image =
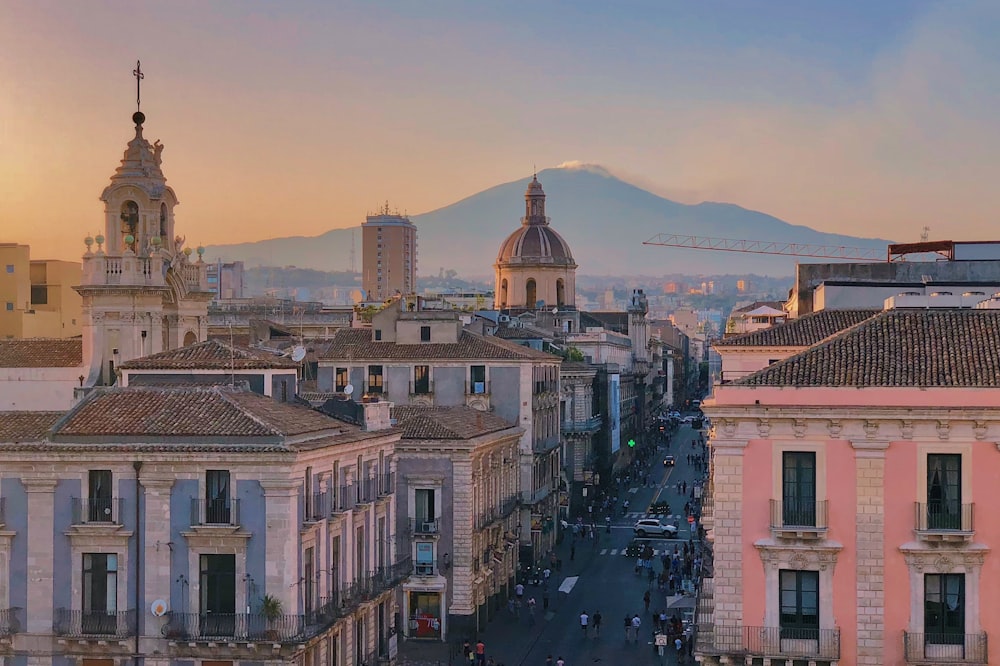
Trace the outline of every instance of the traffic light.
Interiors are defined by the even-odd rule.
[[[636,443],[634,439],[630,439],[628,442],[628,446],[633,449],[636,445]]]

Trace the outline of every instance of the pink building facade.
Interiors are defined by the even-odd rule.
[[[696,658],[704,664],[757,664],[764,666],[927,664],[988,664],[988,638],[1000,635],[1000,553],[1000,520],[992,519],[992,501],[1000,490],[1000,310],[902,311],[887,311],[845,328],[812,347],[717,388],[703,409],[712,419],[712,476],[702,522],[714,544],[714,577],[704,581],[698,606]]]

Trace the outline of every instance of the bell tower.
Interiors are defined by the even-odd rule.
[[[105,211],[104,233],[85,239],[82,282],[76,289],[83,298],[83,341],[84,361],[89,368],[84,386],[115,384],[115,368],[122,363],[144,356],[205,340],[207,336],[207,304],[212,295],[207,285],[207,268],[202,259],[204,248],[199,247],[194,261],[183,237],[174,235],[174,209],[179,202],[161,170],[162,144],[158,141],[151,144],[143,136],[144,115],[139,108],[139,85],[144,77],[138,62],[133,74],[137,80],[137,110],[132,117],[135,135],[128,143],[121,162],[101,196]]]

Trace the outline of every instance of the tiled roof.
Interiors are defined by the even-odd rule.
[[[546,336],[540,331],[536,329],[527,327],[521,328],[511,328],[506,327],[499,328],[494,332],[495,337],[507,340],[517,340],[544,339]]]
[[[24,339],[0,340],[0,367],[7,368],[39,368],[62,367],[78,367],[83,365],[82,346],[82,338],[57,339],[32,338]]]
[[[97,389],[71,410],[54,428],[54,435],[61,437],[86,436],[206,437],[276,437],[335,430],[342,426],[339,422],[305,407],[276,402],[270,398],[244,390],[214,386],[210,387],[137,387]]]
[[[765,307],[780,311],[782,311],[784,304],[779,301],[755,301],[752,303],[734,310],[733,314],[750,312],[761,307]]]
[[[441,359],[498,360],[536,360],[559,361],[558,357],[492,336],[485,337],[463,330],[457,343],[398,344],[393,342],[373,341],[371,329],[344,329],[335,330],[330,346],[322,358],[326,360],[370,360],[375,361]]]
[[[50,429],[64,413],[60,412],[22,412],[0,412],[0,442],[11,442],[40,441],[45,438]]]
[[[891,310],[879,315],[816,346],[734,382],[735,385],[771,386],[904,387],[1000,387],[1000,310]]]
[[[124,370],[193,369],[272,369],[297,368],[298,364],[289,358],[282,358],[270,352],[232,345],[218,339],[211,339],[192,345],[155,354],[123,363],[120,367]]]
[[[730,338],[714,343],[713,347],[806,347],[814,345],[829,337],[858,324],[878,314],[880,310],[823,310],[799,317],[774,326]]]
[[[513,428],[513,425],[492,413],[479,411],[465,406],[443,407],[397,406],[392,409],[391,414],[402,431],[404,439],[469,439],[485,434]]]

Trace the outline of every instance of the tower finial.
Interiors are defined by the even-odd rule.
[[[137,110],[135,114],[133,114],[133,120],[137,126],[141,126],[145,119],[144,115],[141,111],[141,82],[144,78],[144,74],[141,69],[141,62],[137,60],[136,68],[133,70],[132,75],[136,78],[137,84]]]

